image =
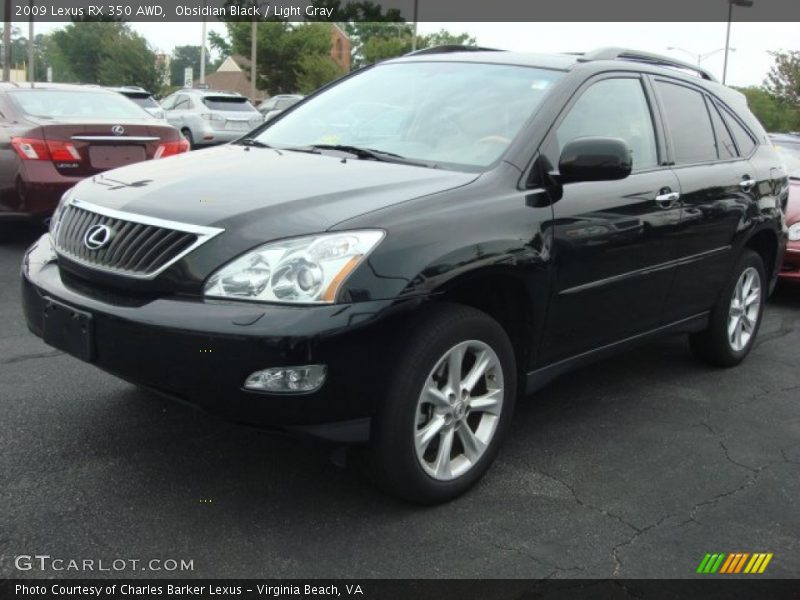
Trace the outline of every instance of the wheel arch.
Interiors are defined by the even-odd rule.
[[[742,248],[751,250],[759,254],[763,262],[765,274],[770,282],[772,281],[779,268],[778,260],[779,242],[778,234],[770,227],[763,227],[753,232],[744,242]]]
[[[513,346],[519,373],[524,375],[529,369],[532,357],[535,352],[534,342],[543,317],[537,309],[537,294],[519,273],[507,268],[485,268],[462,275],[443,284],[435,290],[432,296],[435,301],[456,303],[472,307],[487,314],[498,322],[507,334]]]

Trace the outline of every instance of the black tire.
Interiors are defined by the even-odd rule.
[[[761,322],[768,291],[768,286],[763,263],[760,255],[749,249],[745,249],[740,256],[711,313],[708,328],[702,332],[691,334],[689,338],[691,350],[697,358],[711,365],[728,368],[737,365],[748,355],[754,344]],[[749,340],[739,349],[735,349],[729,338],[728,331],[732,302],[740,277],[747,269],[755,269],[759,277],[760,295],[758,302],[758,313]]]
[[[517,372],[513,347],[503,328],[485,313],[467,306],[443,303],[433,306],[420,318],[415,320],[415,328],[401,352],[388,380],[389,385],[373,424],[370,443],[366,450],[365,462],[370,476],[383,489],[391,494],[417,504],[435,504],[448,501],[465,492],[483,476],[495,458],[512,416],[516,396]],[[494,353],[495,367],[488,369],[481,385],[502,381],[502,407],[499,415],[488,419],[496,425],[493,436],[489,438],[480,457],[475,459],[465,473],[446,481],[438,480],[424,469],[418,456],[415,442],[420,424],[419,400],[424,386],[450,349],[468,342],[488,346]],[[478,429],[478,425],[467,425],[467,421],[483,420],[484,414],[478,409],[461,420],[445,427],[452,430],[453,455],[461,448],[462,455],[466,456],[461,427],[469,426]],[[472,369],[466,357],[462,365],[465,374]],[[476,396],[489,393],[485,386]],[[441,437],[436,437],[436,445],[443,443]],[[468,357],[473,350],[470,346],[466,351]]]
[[[181,130],[181,132],[184,137],[189,144],[191,150],[195,148],[195,145],[191,131],[187,128],[185,128]]]

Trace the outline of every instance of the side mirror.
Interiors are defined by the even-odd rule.
[[[620,180],[630,175],[632,167],[632,156],[631,151],[626,142],[618,138],[594,137],[582,137],[569,142],[562,151],[559,162],[559,183]]]

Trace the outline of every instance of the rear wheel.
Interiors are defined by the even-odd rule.
[[[755,251],[745,249],[732,272],[730,278],[712,311],[708,328],[704,331],[690,336],[690,345],[693,352],[700,359],[716,366],[729,367],[739,364],[747,355],[753,346],[760,325],[766,298],[766,281],[762,259]]]
[[[187,128],[185,128],[181,130],[181,132],[184,137],[189,144],[190,148],[190,150],[194,148],[195,144],[194,143],[193,137],[191,131]]]
[[[391,378],[390,388],[374,424],[368,459],[371,473],[379,485],[391,493],[416,503],[431,504],[447,501],[466,491],[482,477],[493,461],[512,414],[516,391],[516,368],[512,345],[502,327],[485,313],[466,306],[445,304],[437,306],[418,322],[418,327],[406,346]]]

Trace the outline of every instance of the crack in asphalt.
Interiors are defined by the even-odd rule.
[[[489,544],[497,549],[518,554],[527,558],[551,570],[543,579],[549,579],[560,573],[568,573],[574,571],[585,571],[582,567],[577,566],[571,567],[563,567],[552,562],[541,558],[533,554],[524,547],[513,546],[503,544],[492,538],[483,534]],[[482,534],[478,533],[479,537]]]
[[[49,352],[45,352],[22,355],[20,355],[0,361],[0,365],[11,364],[32,360],[52,358],[64,354],[60,351],[51,351]]]
[[[730,455],[729,449],[722,440],[719,440],[719,444],[722,449],[725,456],[728,461],[735,465],[748,470],[752,472],[757,473],[760,468],[750,466],[739,462],[733,459]]]
[[[533,469],[536,472],[552,480],[566,488],[570,493],[577,504],[591,511],[596,512],[613,519],[637,532],[642,531],[639,527],[629,522],[620,515],[598,506],[589,503],[581,499],[572,485],[561,479],[541,470]]]
[[[778,339],[785,337],[795,331],[795,326],[796,318],[792,315],[784,315],[781,319],[781,323],[779,327],[776,331],[765,333],[759,333],[758,337],[751,350],[759,348],[762,344],[769,343]]]
[[[787,456],[785,448],[781,448],[780,451],[781,455],[783,459],[782,463],[783,462],[796,465],[800,465],[800,461],[791,459]]]
[[[618,554],[621,548],[632,545],[636,540],[653,529],[659,526],[665,521],[678,515],[669,514],[662,517],[657,521],[647,526],[636,531],[633,536],[626,541],[616,545],[612,549],[611,555],[615,565],[611,577],[618,578],[622,567],[622,562]]]

